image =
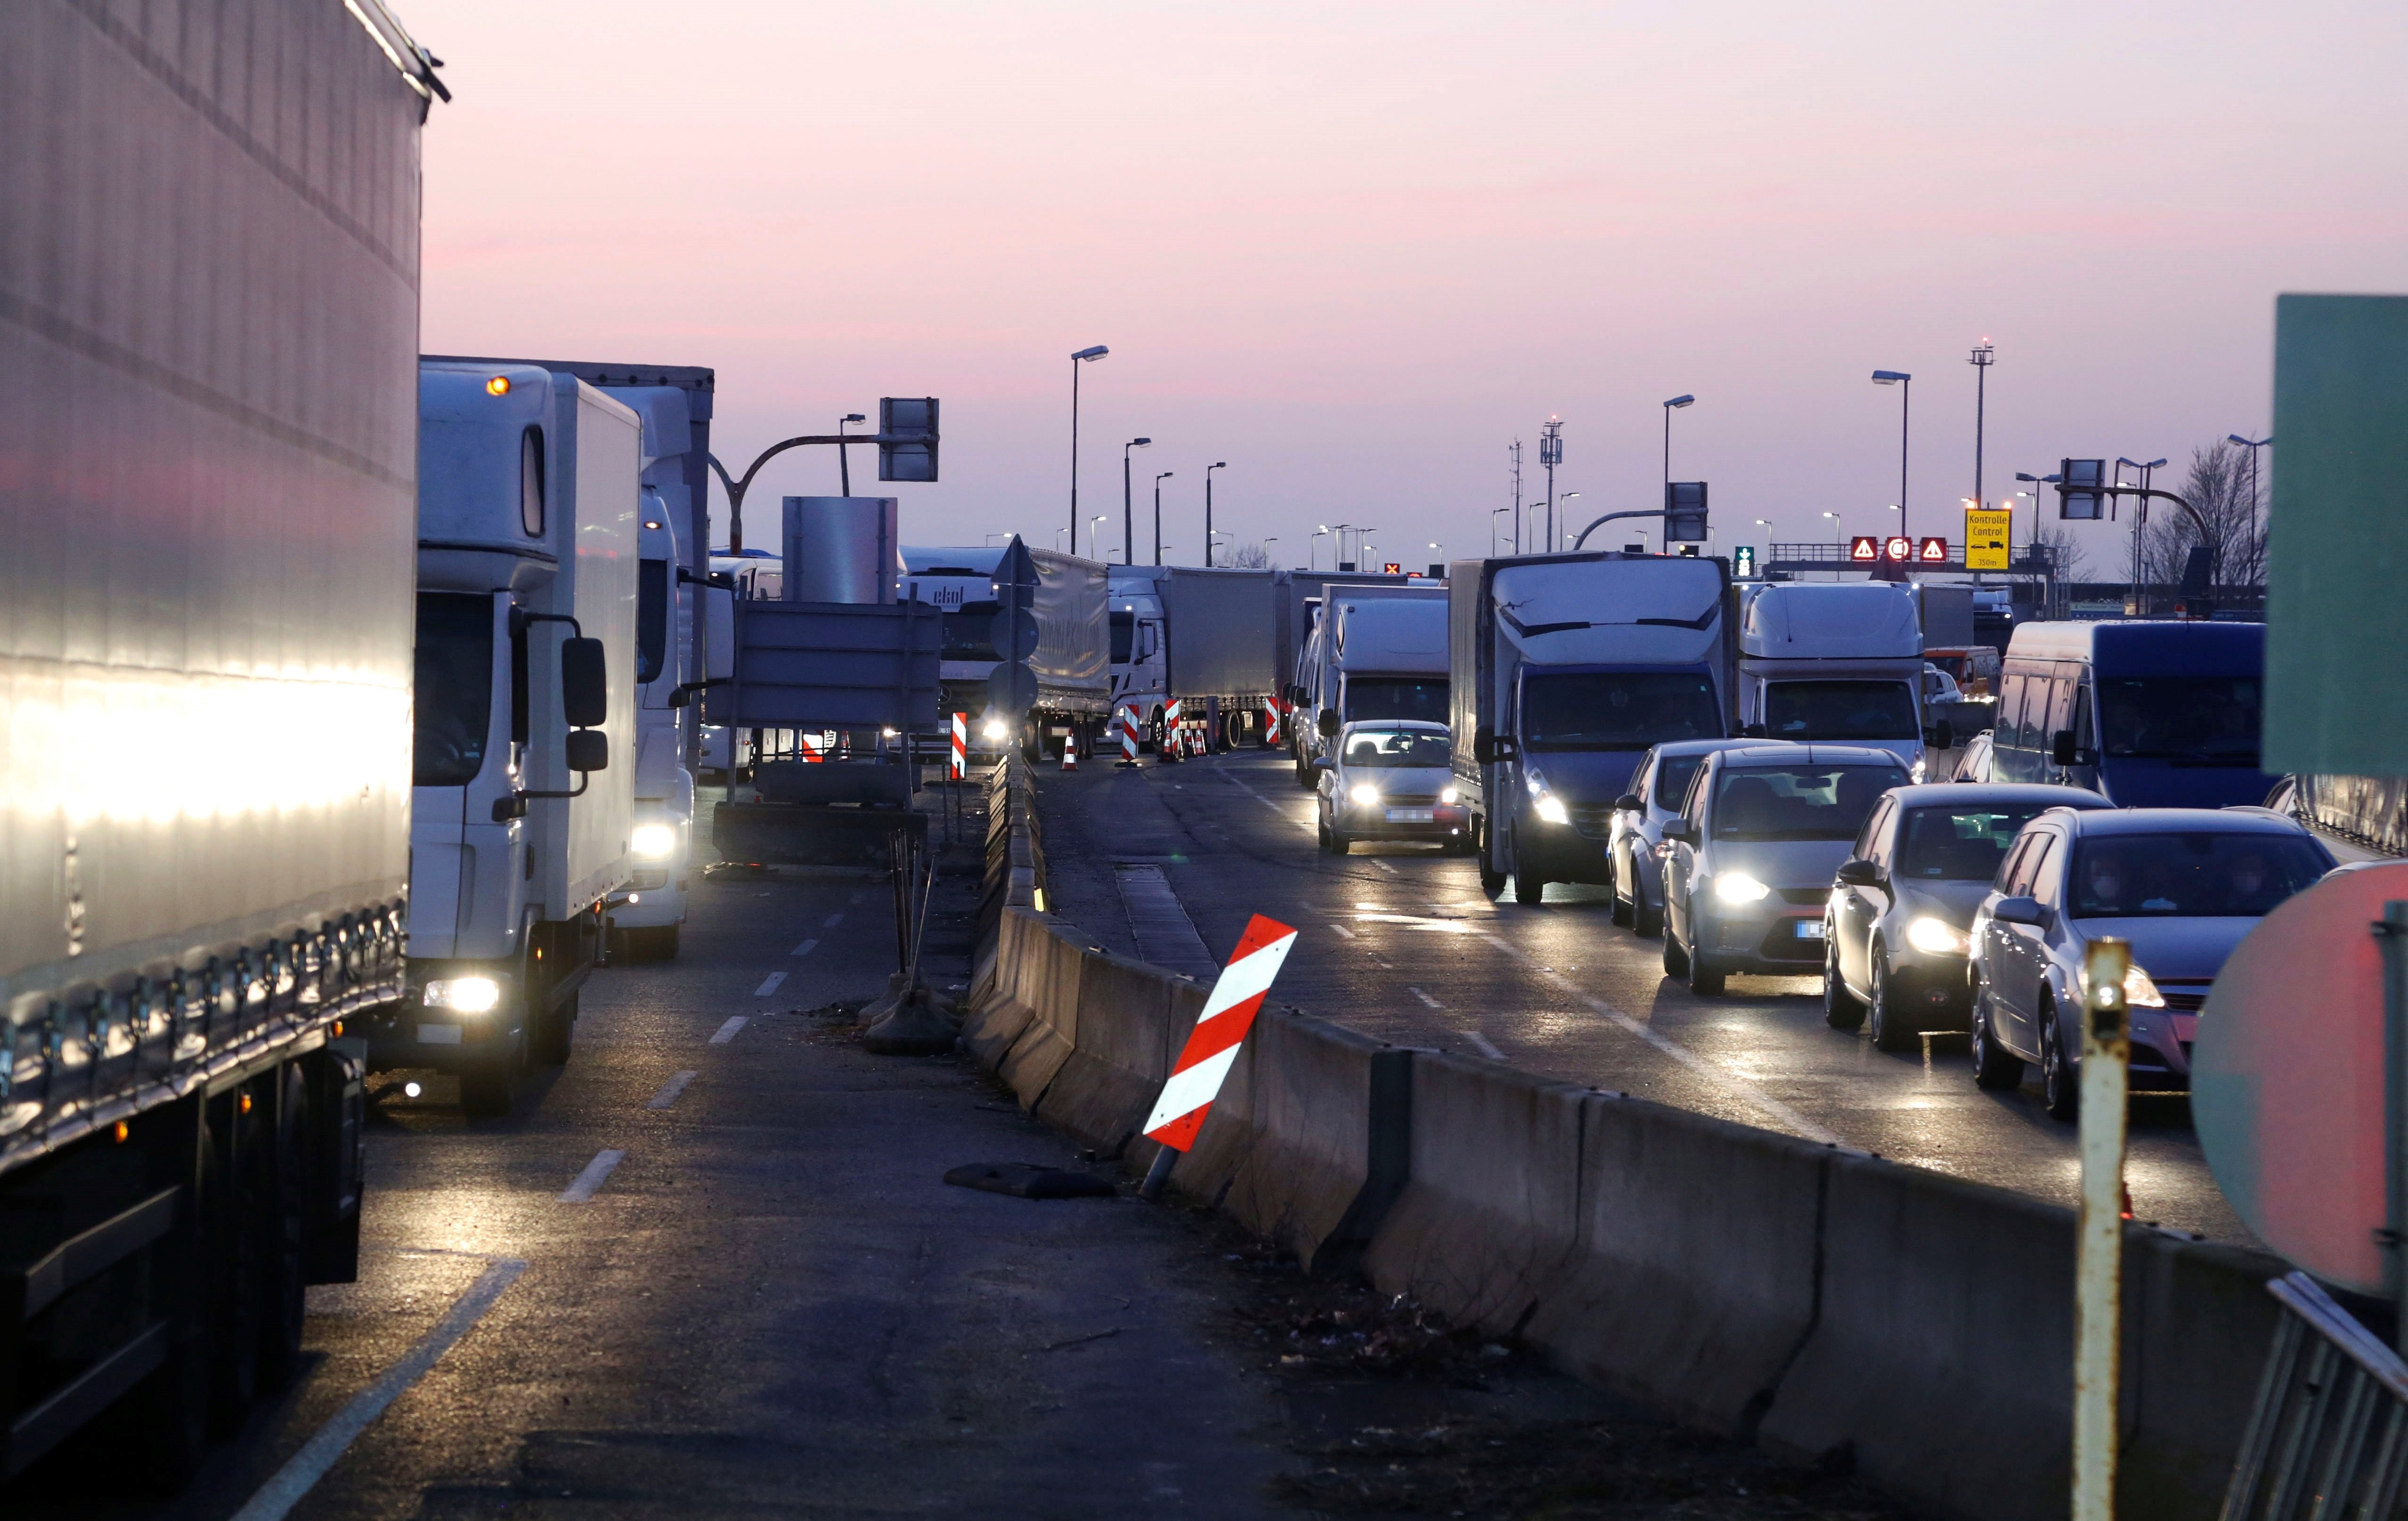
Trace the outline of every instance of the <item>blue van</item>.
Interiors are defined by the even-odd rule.
[[[2061,784],[2094,789],[2120,807],[2213,808],[2262,802],[2272,782],[2258,768],[2263,666],[2263,625],[2229,622],[2028,623],[2014,630],[2004,660],[1993,737],[1993,779],[2003,782]]]

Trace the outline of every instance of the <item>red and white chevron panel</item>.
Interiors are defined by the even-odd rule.
[[[1253,917],[1218,981],[1145,1126],[1145,1136],[1182,1153],[1191,1147],[1298,931],[1258,914]]]
[[[967,752],[967,714],[956,710],[951,717],[951,758],[950,776],[958,781],[966,776]]]

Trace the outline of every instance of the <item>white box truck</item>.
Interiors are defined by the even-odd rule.
[[[1403,718],[1446,723],[1449,715],[1448,588],[1444,583],[1326,585],[1315,626],[1306,644],[1296,702],[1297,782],[1309,790],[1318,783],[1312,762],[1344,724],[1367,719]]]
[[[0,1480],[14,1476],[91,1421],[106,1423],[68,1463],[94,1467],[93,1511],[118,1507],[129,1476],[179,1484],[201,1459],[209,1430],[238,1428],[255,1393],[289,1380],[300,1362],[304,1285],[354,1277],[363,1180],[361,1011],[400,996],[408,849],[421,123],[438,85],[430,61],[377,1],[280,0],[138,14],[48,0],[0,5],[0,53],[18,87],[0,96],[0,515],[10,549],[0,564],[0,733],[8,822],[0,897]]]
[[[1888,750],[1920,781],[1925,768],[1925,729],[1921,689],[1924,644],[1916,588],[1902,582],[1765,582],[1742,588],[1737,717],[1742,734],[1783,740],[1859,743]]]
[[[1149,744],[1158,745],[1169,699],[1179,699],[1182,725],[1209,727],[1208,740],[1214,749],[1262,741],[1270,731],[1271,708],[1286,684],[1283,632],[1288,610],[1284,571],[1163,566],[1111,569],[1111,625],[1113,703],[1137,714]]]
[[[476,1114],[507,1112],[529,1063],[567,1060],[580,988],[603,952],[606,903],[634,877],[641,432],[638,415],[596,387],[540,366],[428,363],[421,367],[417,696],[408,990],[403,1003],[368,1024],[371,1064],[380,1069],[430,1069],[458,1076],[463,1105]]]

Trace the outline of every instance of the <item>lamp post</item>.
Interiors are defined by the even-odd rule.
[[[1436,563],[1442,565],[1446,562],[1443,543],[1440,541],[1430,541],[1427,546],[1431,550],[1438,552],[1438,559]]]
[[[1166,471],[1157,474],[1154,479],[1154,550],[1153,563],[1157,566],[1162,564],[1163,544],[1161,538],[1161,481],[1172,478],[1175,472]]]
[[[1110,352],[1106,346],[1096,345],[1074,352],[1070,357],[1073,366],[1073,388],[1070,489],[1070,530],[1072,549],[1075,553],[1076,532],[1079,522],[1078,497],[1079,438],[1079,384],[1081,365],[1105,357]]]
[[[2258,451],[2273,442],[2273,436],[2270,435],[2263,438],[2253,440],[2238,434],[2230,434],[2228,440],[2250,451],[2250,479],[2251,492],[2248,521],[2248,545],[2251,552],[2255,555],[2256,535],[2256,516],[2259,500],[2258,469]]]
[[[1841,567],[1844,568],[1847,565],[1847,542],[1840,512],[1826,510],[1819,515],[1833,522]],[[1840,580],[1841,569],[1834,569],[1834,580]]]
[[[1556,517],[1556,502],[1554,485],[1554,470],[1562,459],[1561,420],[1552,416],[1544,426],[1541,442],[1541,463],[1546,471],[1546,539],[1549,552],[1553,552],[1557,542]]]
[[[1347,561],[1344,536],[1351,525],[1340,523],[1330,529],[1334,542],[1334,569],[1342,570],[1351,563]]]
[[[1207,467],[1205,478],[1205,567],[1209,568],[1212,563],[1212,472],[1226,467],[1226,462],[1216,462]]]
[[[2147,499],[2144,495],[2136,511],[2131,560],[2132,575],[2132,605],[2136,614],[2146,616],[2145,591],[2142,582],[2143,568],[2142,551],[2142,532],[2146,520]],[[2130,467],[2143,473],[2142,488],[2144,492],[2149,488],[2154,469],[2168,464],[2164,457],[2145,464],[2119,456],[2115,462],[2119,484],[2122,468]]]
[[[1986,339],[1971,350],[1969,362],[1977,369],[1977,405],[1975,474],[1972,504],[1978,508],[1983,502],[1983,462],[1986,370],[1994,362],[1994,347]]]
[[[1354,562],[1358,573],[1368,573],[1368,567],[1371,563],[1370,555],[1375,547],[1369,542],[1369,535],[1382,530],[1375,526],[1355,527],[1356,545]]]
[[[849,447],[840,442],[838,448],[840,466],[840,495],[850,497],[849,474]],[[839,438],[844,438],[849,424],[865,422],[865,414],[853,413],[843,416],[839,421]]]
[[[1269,569],[1276,569],[1270,552],[1270,546],[1279,541],[1276,536],[1268,537],[1262,541],[1265,552],[1265,568]]]
[[[1128,441],[1124,448],[1124,519],[1125,538],[1123,565],[1133,565],[1133,511],[1129,451],[1137,447],[1150,447],[1153,441],[1150,438],[1140,437]]]
[[[1512,510],[1511,507],[1495,509],[1492,512],[1492,545],[1491,549],[1492,558],[1496,555],[1499,542],[1498,519]]]
[[[1320,525],[1309,538],[1309,571],[1317,571],[1317,541],[1319,538],[1329,535],[1331,531],[1327,525]]]
[[[1885,386],[1895,384],[1901,386],[1901,451],[1899,531],[1902,536],[1907,531],[1901,508],[1908,495],[1908,444],[1911,404],[1911,373],[1882,369],[1873,371],[1871,377],[1874,383]]]
[[[1580,497],[1583,494],[1576,491],[1563,494],[1560,501],[1567,504]],[[1548,552],[1556,552],[1562,548],[1559,542],[1551,541]],[[1569,527],[1569,518],[1564,519],[1564,525]],[[1555,521],[1551,513],[1551,524]]]
[[[1089,556],[1091,560],[1098,558],[1097,552],[1097,531],[1101,524],[1108,521],[1108,514],[1096,514],[1089,519]]]
[[[1669,508],[1670,504],[1669,494],[1670,472],[1669,467],[1670,414],[1672,410],[1686,408],[1694,404],[1696,398],[1691,395],[1685,394],[1662,402],[1664,419],[1663,478],[1665,492],[1665,505]]]

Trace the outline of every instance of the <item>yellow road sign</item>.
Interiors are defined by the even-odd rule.
[[[1969,509],[1965,511],[1966,567],[1971,570],[2006,570],[2011,562],[2010,540],[2012,514],[2009,510]]]

